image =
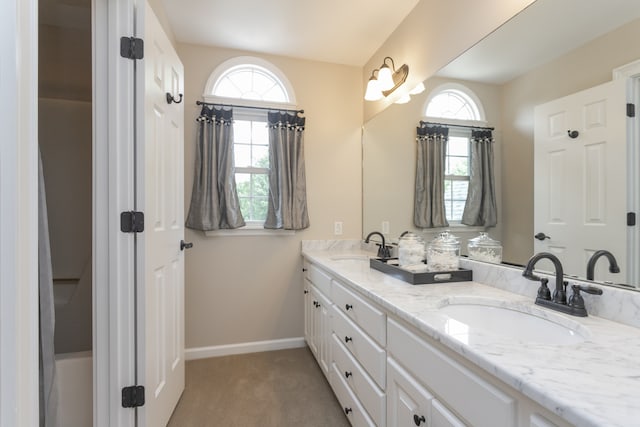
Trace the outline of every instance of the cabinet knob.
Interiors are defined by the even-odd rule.
[[[306,268],[302,268],[302,272],[306,272],[308,270]]]
[[[304,294],[308,294],[309,292],[309,291],[305,289],[304,292]]]
[[[316,301],[313,301],[313,305],[317,308],[319,305],[320,304]]]
[[[414,415],[413,419],[416,426],[420,426],[422,424],[420,423],[426,422],[426,420],[425,416],[422,416]]]
[[[352,412],[352,409],[347,407],[345,407],[344,410],[346,415],[347,415]]]
[[[345,343],[347,343],[353,340],[351,339],[353,338],[346,336],[345,335],[344,341],[345,339]]]
[[[345,308],[347,311],[353,308],[353,305],[349,304],[347,304],[346,303]]]
[[[348,371],[345,371],[344,376],[345,374],[345,378],[350,378],[348,377],[352,376],[352,372]]]

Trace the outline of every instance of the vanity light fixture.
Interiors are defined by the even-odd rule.
[[[372,74],[368,82],[364,100],[371,101],[376,101],[388,96],[392,93],[406,81],[408,74],[408,66],[404,63],[397,71],[392,57],[385,57],[380,68],[373,70]],[[387,64],[387,60],[391,62],[391,67]]]
[[[416,95],[422,93],[425,89],[423,82],[421,82],[413,88],[409,93],[411,95]]]

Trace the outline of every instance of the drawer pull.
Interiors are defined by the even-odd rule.
[[[308,294],[309,292],[309,291],[305,289],[304,292],[304,294]]]
[[[348,378],[353,375],[352,372],[348,371],[345,371],[344,376],[345,374],[345,378]]]
[[[345,307],[346,310],[348,311],[353,308],[353,305],[349,304],[346,304]]]
[[[345,343],[347,343],[353,340],[351,339],[353,338],[346,336],[345,335],[344,341],[345,339]]]
[[[346,415],[350,415],[348,414],[352,412],[352,409],[347,407],[345,407],[344,410]]]
[[[413,419],[416,426],[420,426],[422,424],[420,423],[426,422],[426,419],[424,415],[422,416],[414,415]]]

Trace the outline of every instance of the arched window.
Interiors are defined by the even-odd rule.
[[[243,56],[232,58],[219,65],[210,76],[207,82],[203,96],[208,101],[221,102],[225,99],[234,101],[242,100],[246,102],[239,102],[244,105],[275,106],[282,108],[295,105],[295,95],[292,87],[285,75],[277,67],[265,60],[254,57]]]
[[[233,110],[235,179],[241,211],[248,228],[261,228],[266,218],[268,205],[269,171],[269,149],[267,122],[267,109],[295,109],[295,95],[292,87],[285,75],[274,65],[260,58],[245,56],[230,59],[222,63],[211,73],[204,90],[203,97],[206,102],[228,105],[234,105]],[[256,109],[251,107],[264,107],[264,109]]]
[[[445,173],[445,205],[447,220],[451,223],[455,224],[461,221],[467,197],[469,185],[471,160],[470,142],[471,132],[469,128],[457,128],[453,125],[449,130],[449,137],[446,154]],[[480,126],[486,126],[484,110],[477,96],[469,89],[462,85],[454,83],[447,83],[435,88],[428,97],[424,111],[428,121],[435,121],[447,124],[460,124]]]

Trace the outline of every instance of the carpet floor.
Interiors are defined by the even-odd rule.
[[[349,423],[322,372],[309,349],[301,348],[186,361],[186,384],[184,392],[169,422],[167,427],[295,427],[347,427]]]

